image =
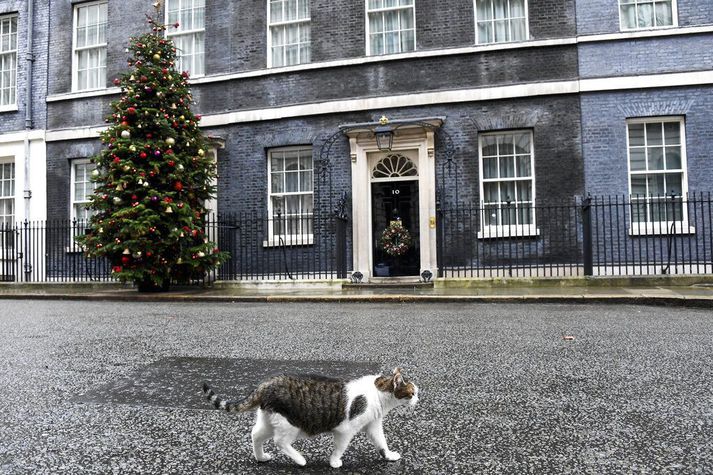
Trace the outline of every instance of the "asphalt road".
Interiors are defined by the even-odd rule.
[[[0,473],[518,473],[713,473],[713,313],[709,310],[635,306],[479,304],[172,304],[26,301],[3,301],[0,311]],[[232,415],[213,410],[200,398],[200,381],[209,379],[219,393],[236,398],[246,393],[261,377],[276,371],[318,371],[345,376],[389,370],[398,364],[420,387],[421,402],[415,412],[392,412],[384,426],[391,449],[401,452],[402,461],[382,462],[362,434],[347,449],[342,470],[329,469],[330,438],[322,436],[295,444],[308,460],[306,469],[296,470],[282,453],[266,465],[253,462],[250,444],[251,414]]]

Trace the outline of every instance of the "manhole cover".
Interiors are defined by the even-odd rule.
[[[73,402],[121,404],[196,409],[211,409],[202,398],[201,386],[203,381],[208,381],[218,393],[232,399],[238,399],[246,396],[262,380],[272,375],[284,373],[310,373],[343,378],[349,378],[378,373],[380,369],[378,364],[365,362],[315,361],[294,361],[246,359],[173,357],[164,358],[138,370],[128,377],[102,386],[74,398]]]

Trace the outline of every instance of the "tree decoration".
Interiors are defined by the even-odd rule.
[[[379,240],[380,248],[387,254],[394,257],[403,256],[408,251],[412,244],[412,238],[408,230],[403,225],[401,220],[393,220],[383,231]]]
[[[147,18],[152,32],[130,39],[128,64],[133,68],[113,82],[121,88],[121,97],[111,104],[111,114],[106,118],[110,126],[100,137],[105,147],[93,160],[97,168],[91,179],[97,184],[90,205],[95,211],[89,224],[89,232],[78,239],[85,247],[89,256],[106,257],[111,263],[113,274],[123,282],[135,282],[142,290],[165,289],[170,281],[186,282],[203,277],[227,258],[227,253],[215,252],[216,245],[205,238],[205,203],[214,196],[215,164],[205,154],[206,142],[197,125],[199,119],[190,110],[191,99],[187,73],[179,73],[174,69],[176,50],[171,40],[163,37],[166,26],[158,22],[160,3],[155,16]],[[181,128],[174,127],[180,117],[186,118]]]

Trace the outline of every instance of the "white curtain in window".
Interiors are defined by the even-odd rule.
[[[662,27],[673,25],[673,5],[672,0],[619,0],[620,6],[621,29],[632,29]]]
[[[415,50],[415,24],[413,4],[412,0],[369,0],[369,38],[370,54],[374,55],[398,53]]]

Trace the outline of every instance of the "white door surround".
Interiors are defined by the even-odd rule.
[[[353,259],[351,272],[362,272],[364,282],[368,282],[372,277],[373,262],[372,229],[372,198],[371,193],[372,169],[378,159],[389,152],[381,152],[378,148],[370,124],[365,124],[364,129],[352,127],[344,133],[349,137],[352,175]],[[436,194],[435,171],[434,130],[420,125],[407,125],[397,127],[394,138],[391,152],[402,153],[410,158],[415,164],[418,170],[419,206],[420,272],[428,270],[437,276],[436,241]],[[427,122],[435,127],[442,125],[442,119],[431,119],[423,122]]]

